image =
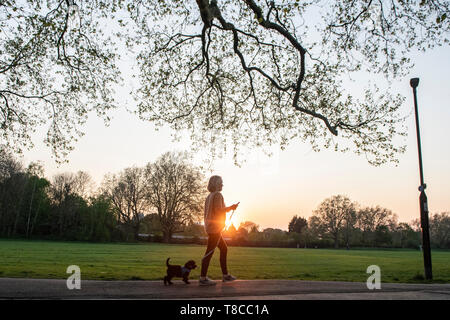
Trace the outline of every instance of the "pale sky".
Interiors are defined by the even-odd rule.
[[[241,167],[234,166],[231,154],[215,162],[212,171],[204,172],[208,177],[213,174],[222,175],[224,182],[223,194],[227,205],[240,201],[240,205],[235,214],[234,224],[247,220],[253,221],[262,228],[272,227],[287,230],[290,219],[296,214],[308,218],[324,199],[341,193],[365,207],[378,205],[390,209],[399,216],[399,221],[409,222],[419,217],[419,180],[417,147],[413,108],[412,90],[409,84],[409,78],[419,77],[418,98],[425,180],[431,213],[450,211],[450,79],[450,50],[448,46],[412,56],[415,66],[410,75],[392,84],[391,89],[392,94],[400,93],[406,97],[402,112],[409,115],[406,121],[408,129],[407,152],[400,156],[398,166],[391,164],[375,167],[371,166],[364,157],[349,152],[344,154],[328,150],[315,153],[309,145],[294,140],[285,151],[274,149],[274,156],[269,158],[256,151],[248,151],[248,162]],[[156,131],[153,124],[139,120],[137,116],[123,110],[127,105],[131,110],[133,101],[124,91],[118,93],[123,102],[123,108],[112,113],[113,118],[108,128],[92,114],[84,129],[85,135],[75,145],[75,149],[68,157],[69,163],[58,167],[52,158],[50,150],[41,142],[44,138],[44,131],[37,132],[34,137],[35,149],[24,152],[23,161],[27,164],[31,161],[43,161],[48,179],[56,173],[69,171],[74,172],[81,170],[89,173],[99,185],[105,173],[114,173],[133,165],[142,166],[157,159],[163,152],[190,150],[190,141],[172,142],[169,128]],[[208,156],[204,153],[196,156],[195,164],[205,166],[204,158]],[[371,74],[366,74],[362,79],[375,81]]]

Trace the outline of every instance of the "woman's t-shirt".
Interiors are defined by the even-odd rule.
[[[220,208],[221,209],[225,207],[223,195],[217,191],[215,192],[211,192],[208,196],[205,201],[204,221],[205,229],[206,233],[210,234],[215,233],[220,233],[225,225],[226,215],[225,211],[220,212]]]

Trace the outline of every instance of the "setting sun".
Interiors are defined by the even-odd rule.
[[[233,224],[237,230],[238,226],[239,227],[241,220],[242,219],[238,219],[238,217],[232,212],[228,213],[227,214],[227,215],[225,223],[225,230],[228,230],[231,226]]]

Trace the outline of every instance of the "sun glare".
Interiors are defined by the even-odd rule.
[[[227,215],[225,223],[225,230],[227,230],[231,227],[232,223],[235,227],[236,228],[238,228],[239,225],[237,217],[234,214],[232,217],[231,216],[231,213],[227,213]],[[230,220],[230,216],[231,218],[231,219]]]

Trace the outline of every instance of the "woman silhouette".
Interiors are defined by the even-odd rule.
[[[220,252],[220,263],[223,275],[222,281],[225,282],[236,280],[236,278],[228,273],[227,266],[227,246],[223,238],[221,233],[225,226],[226,213],[237,208],[239,204],[233,204],[232,206],[226,207],[224,203],[224,199],[221,193],[223,186],[223,181],[221,177],[216,175],[209,178],[208,189],[210,192],[205,201],[204,216],[204,222],[205,230],[208,235],[207,249],[202,260],[200,281],[199,279],[199,285],[215,285],[217,283],[207,277],[207,270],[215,248],[219,246]]]

